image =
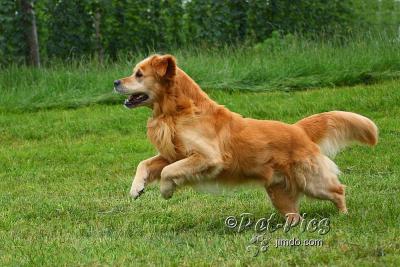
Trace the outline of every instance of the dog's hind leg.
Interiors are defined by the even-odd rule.
[[[345,186],[340,183],[338,177],[339,171],[337,167],[334,162],[324,155],[320,155],[316,160],[316,165],[311,172],[303,174],[306,178],[306,183],[304,189],[304,193],[308,196],[319,199],[332,201],[339,210],[339,211],[343,213],[347,213],[347,210],[345,200]]]
[[[194,183],[201,182],[201,179],[211,179],[217,176],[221,172],[223,168],[222,161],[217,159],[210,159],[203,156],[199,154],[193,154],[187,158],[180,160],[169,165],[162,170],[161,174],[160,187],[161,195],[166,199],[170,198],[173,194],[177,186],[181,186],[188,182]]]
[[[292,188],[292,189],[288,188],[284,182],[276,184],[266,187],[267,192],[274,206],[282,215],[287,217],[287,219],[293,223],[298,222],[301,218],[299,212],[299,200],[301,196],[301,192],[297,190]]]
[[[141,195],[144,191],[145,185],[152,181],[160,178],[162,169],[170,163],[165,159],[159,155],[150,158],[139,163],[138,167],[137,167],[135,176],[133,180],[130,192],[130,195],[135,199]]]
[[[324,179],[332,181],[324,185],[320,183],[317,183],[307,186],[306,190],[304,191],[306,195],[315,198],[323,200],[329,200],[333,202],[340,212],[347,213],[345,198],[345,186],[338,181],[337,176],[332,176],[330,177],[325,177]]]

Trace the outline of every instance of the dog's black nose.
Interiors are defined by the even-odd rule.
[[[114,83],[115,88],[116,87],[120,85],[121,83],[121,81],[119,80],[115,80]]]

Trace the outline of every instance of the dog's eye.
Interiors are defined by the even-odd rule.
[[[143,76],[143,74],[139,71],[137,71],[135,75],[137,79],[138,78],[139,78]]]

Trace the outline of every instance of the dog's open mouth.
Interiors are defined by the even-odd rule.
[[[143,93],[137,93],[139,94],[134,94],[129,96],[128,99],[125,100],[124,105],[129,108],[132,108],[142,103],[148,99],[149,97],[149,96]]]

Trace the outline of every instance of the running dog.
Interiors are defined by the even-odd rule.
[[[170,198],[178,187],[185,185],[197,185],[203,183],[213,183],[233,185],[248,183],[255,183],[264,187],[277,210],[284,215],[290,214],[295,221],[299,219],[299,200],[303,194],[313,198],[332,201],[341,212],[346,213],[345,188],[338,180],[339,169],[331,159],[338,152],[353,141],[374,146],[378,141],[378,131],[376,125],[369,119],[358,114],[342,111],[334,111],[317,114],[303,119],[294,124],[288,124],[277,121],[261,120],[245,118],[216,103],[182,70],[177,66],[176,59],[170,55],[152,55],[136,65],[131,76],[114,81],[115,91],[128,96],[124,104],[128,109],[143,106],[152,108],[152,115],[147,124],[147,134],[150,141],[158,149],[158,155],[140,162],[137,168],[130,192],[133,198],[139,197],[147,184],[159,179],[161,195],[166,199]]]

